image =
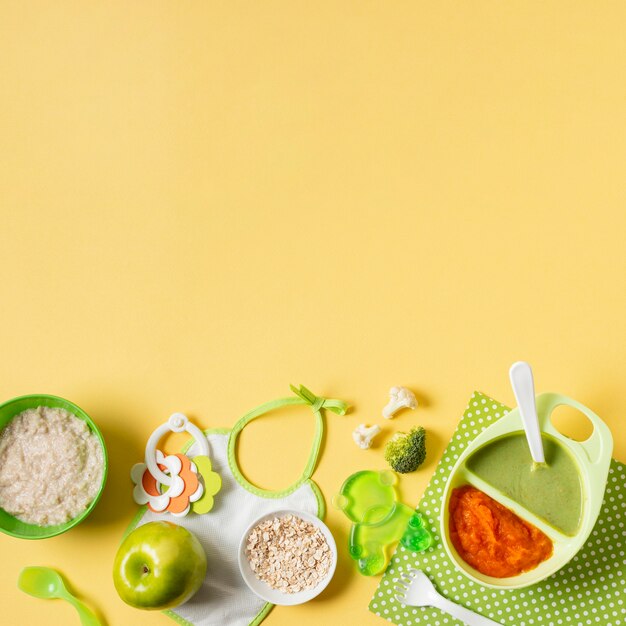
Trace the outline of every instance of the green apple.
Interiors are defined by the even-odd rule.
[[[197,592],[206,574],[207,564],[206,555],[202,546],[196,537],[185,528],[166,521],[159,521],[148,523],[133,530],[123,541],[115,557],[113,569],[113,577],[115,588],[123,601],[136,608],[158,610],[175,607],[187,601]]]

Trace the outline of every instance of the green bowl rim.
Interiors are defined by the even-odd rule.
[[[27,536],[5,529],[0,526],[0,532],[19,539],[34,540],[45,539],[57,536],[68,531],[80,523],[90,514],[97,504],[101,497],[105,487],[108,475],[108,455],[105,441],[101,431],[97,425],[86,411],[73,402],[62,397],[51,394],[27,394],[15,397],[4,402],[0,403],[0,410],[6,406],[22,400],[41,399],[45,400],[50,399],[63,402],[69,405],[78,411],[76,417],[86,422],[99,441],[103,451],[103,474],[101,484],[98,492],[86,510],[76,517],[61,525],[50,526],[51,533],[35,536]],[[44,526],[31,525],[40,528],[47,528]],[[41,406],[47,406],[44,401]]]

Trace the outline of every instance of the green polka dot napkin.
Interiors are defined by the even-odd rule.
[[[451,600],[507,626],[550,626],[571,625],[618,626],[626,624],[626,559],[625,555],[626,533],[626,465],[613,460],[610,467],[603,507],[597,522],[587,542],[575,557],[561,570],[542,582],[524,589],[508,591],[486,588],[471,581],[457,571],[443,549],[439,535],[440,502],[447,477],[463,449],[484,429],[511,409],[480,393],[475,392],[419,504],[419,508],[429,522],[434,538],[433,546],[425,553],[414,553],[399,545],[369,606],[370,611],[398,625],[429,624],[435,626],[458,625],[463,623],[433,608],[416,608],[402,605],[394,597],[394,586],[405,570],[415,567],[426,572],[442,595]]]

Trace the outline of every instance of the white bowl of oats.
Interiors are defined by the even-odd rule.
[[[278,510],[262,516],[250,525],[243,535],[239,548],[239,566],[243,579],[252,591],[266,601],[276,605],[291,606],[305,603],[319,595],[329,583],[334,574],[337,561],[337,549],[335,541],[328,527],[318,517],[305,512],[293,510]]]

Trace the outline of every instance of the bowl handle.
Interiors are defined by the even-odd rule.
[[[545,428],[551,415],[555,408],[561,405],[566,405],[576,409],[585,415],[591,422],[593,426],[593,432],[587,440],[581,442],[571,441],[583,449],[589,461],[593,465],[610,462],[613,446],[613,438],[607,425],[591,410],[575,400],[561,394],[549,393],[538,394],[536,399],[538,412]]]

